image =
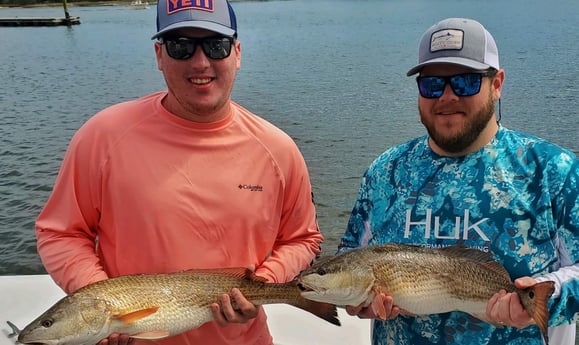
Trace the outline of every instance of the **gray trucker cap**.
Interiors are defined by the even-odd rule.
[[[490,68],[499,69],[499,62],[498,49],[494,40],[490,33],[478,22],[472,19],[458,18],[449,18],[441,21],[429,28],[422,36],[419,46],[419,52],[418,65],[414,66],[407,72],[407,76],[419,73],[424,66],[432,64],[444,63],[464,66],[476,70],[485,70]]]

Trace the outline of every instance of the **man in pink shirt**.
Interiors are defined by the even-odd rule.
[[[106,108],[87,121],[72,138],[51,195],[36,222],[38,251],[49,274],[68,293],[96,281],[127,274],[173,272],[197,268],[249,267],[272,283],[289,281],[319,256],[323,238],[318,229],[307,167],[297,146],[287,134],[229,99],[239,65],[241,51],[234,11],[226,0],[184,1],[176,0],[160,0],[157,9],[157,32],[153,37],[158,68],[163,73],[168,90]],[[188,332],[156,342],[163,345],[224,344],[273,344],[263,309],[252,304],[236,288],[229,295],[215,296],[220,301],[211,306],[215,320]],[[126,335],[112,335],[99,344],[125,344],[132,340]],[[236,311],[231,307],[231,298],[240,307]]]

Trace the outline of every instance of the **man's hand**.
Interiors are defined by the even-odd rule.
[[[221,295],[219,299],[220,303],[212,303],[210,306],[215,321],[222,326],[225,326],[230,323],[245,323],[251,319],[255,318],[258,314],[258,307],[245,298],[239,289],[233,288],[230,295],[226,294]],[[232,297],[237,307],[238,308],[234,309],[231,302]],[[101,345],[107,345],[105,344],[98,344]]]
[[[519,297],[516,292],[507,293],[504,289],[492,296],[487,305],[486,315],[489,320],[499,325],[504,325],[514,327],[521,329],[535,323],[533,320],[523,308]],[[517,288],[524,289],[532,286],[536,284],[536,282],[533,278],[527,277],[523,277],[515,280],[515,285]]]
[[[112,333],[108,338],[105,338],[100,341],[97,345],[129,345],[133,343],[134,343],[134,338],[132,338],[127,334]]]
[[[345,308],[348,314],[353,316],[357,316],[360,318],[365,318],[380,319],[384,320],[397,318],[401,311],[399,307],[394,304],[392,297],[383,293],[378,293],[371,304],[364,307],[364,302],[358,306],[346,306]]]

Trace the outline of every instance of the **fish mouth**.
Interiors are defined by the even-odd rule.
[[[305,283],[302,281],[298,281],[297,284],[298,289],[302,292],[314,292],[316,291],[313,287],[309,286]]]

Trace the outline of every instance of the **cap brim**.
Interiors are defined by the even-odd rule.
[[[407,76],[411,76],[421,71],[425,66],[433,64],[447,64],[458,65],[473,69],[474,70],[485,70],[491,68],[491,66],[479,62],[464,58],[454,57],[442,57],[438,58],[432,59],[417,65],[412,68],[407,72]]]
[[[195,28],[208,30],[226,36],[232,37],[235,35],[235,31],[232,29],[222,25],[216,23],[203,21],[183,21],[170,25],[156,33],[151,39],[156,39],[160,37],[164,34],[168,32],[176,29],[185,28]]]

